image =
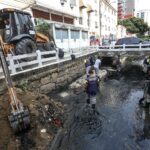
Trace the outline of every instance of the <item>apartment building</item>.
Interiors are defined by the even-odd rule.
[[[150,27],[150,8],[149,4],[150,2],[146,0],[136,0],[136,4],[135,2],[136,6],[135,13],[135,17],[137,17],[142,19],[146,22],[147,22]]]
[[[90,35],[99,35],[99,0],[80,0],[79,3],[80,1],[80,6],[79,4],[80,9],[79,12],[80,10],[80,15],[79,22],[80,26],[81,26],[85,27],[89,29]]]
[[[144,20],[144,22],[148,23],[149,27],[150,25],[150,9],[144,9],[142,10],[143,9],[136,11],[136,17],[140,18]]]
[[[117,1],[103,0],[101,0],[100,15],[101,13],[100,18],[100,23],[101,27],[100,30],[100,34],[102,39],[108,39],[112,40],[116,39],[117,31]]]
[[[126,19],[130,18],[134,16],[135,6],[136,0],[118,0],[118,19]]]

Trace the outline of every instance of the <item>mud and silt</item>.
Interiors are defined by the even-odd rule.
[[[56,146],[52,149],[63,150],[98,150],[150,150],[150,116],[147,109],[144,109],[139,106],[139,101],[142,96],[143,98],[143,89],[144,81],[142,77],[140,76],[134,78],[127,75],[114,79],[107,79],[105,83],[101,83],[100,92],[97,96],[97,112],[93,113],[85,103],[86,99],[84,94],[78,94],[78,101],[75,101],[74,105],[74,109],[72,112],[73,115],[64,131],[60,136],[59,140],[56,142]],[[130,76],[138,74],[139,73],[133,70],[134,73]],[[140,70],[136,68],[138,71]]]
[[[27,130],[17,134],[14,134],[10,126],[8,121],[7,116],[9,112],[9,97],[7,93],[7,92],[3,95],[0,96],[0,145],[0,149],[3,150],[36,150],[36,149],[40,150],[44,150],[48,149],[48,148],[51,143],[51,142],[55,136],[56,132],[62,127],[64,120],[64,111],[63,106],[60,102],[52,100],[52,99],[45,95],[40,94],[38,93],[27,91],[23,91],[20,89],[16,89],[18,97],[23,104],[23,105],[28,106],[30,110],[31,120],[31,125],[30,129]]]

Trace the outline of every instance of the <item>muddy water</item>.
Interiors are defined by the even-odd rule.
[[[71,123],[66,128],[61,136],[60,140],[57,144],[56,150],[150,150],[150,116],[146,110],[140,107],[139,107],[138,103],[139,99],[143,96],[143,92],[142,87],[144,82],[140,80],[133,81],[135,80],[129,80],[122,78],[118,80],[114,79],[106,81],[100,88],[100,92],[97,97],[97,109],[99,113],[93,113],[90,108],[85,105],[83,101],[78,101]],[[78,99],[85,99],[85,95],[80,94],[82,95],[78,95]]]

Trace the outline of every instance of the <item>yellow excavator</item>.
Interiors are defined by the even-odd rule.
[[[35,28],[32,21],[31,16],[29,13],[11,8],[7,8],[0,10],[0,41],[4,48],[3,50],[5,55],[9,54],[7,53],[12,53],[15,55],[19,55],[23,54],[32,53],[36,51],[37,49],[43,51],[48,51],[54,49],[54,41],[47,36],[44,35],[40,33],[36,32]]]

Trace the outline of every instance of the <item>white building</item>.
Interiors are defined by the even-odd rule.
[[[127,32],[125,27],[121,25],[118,25],[117,28],[117,39],[123,38],[127,36]]]
[[[150,27],[150,1],[148,0],[135,0],[135,14],[134,12],[135,17],[137,17],[141,18],[146,22],[147,22]]]
[[[101,14],[100,19],[101,28],[100,32],[102,40],[103,39],[108,39],[112,40],[116,39],[117,31],[117,1],[101,0],[101,6],[100,10]]]
[[[99,35],[99,0],[81,0],[79,1],[80,3],[80,19],[79,24],[83,27],[87,27],[89,29],[90,33],[90,35]]]
[[[144,20],[144,22],[147,22],[150,27],[150,9],[142,9],[144,10],[140,10],[136,11],[137,15],[136,13],[136,17],[140,18]]]

